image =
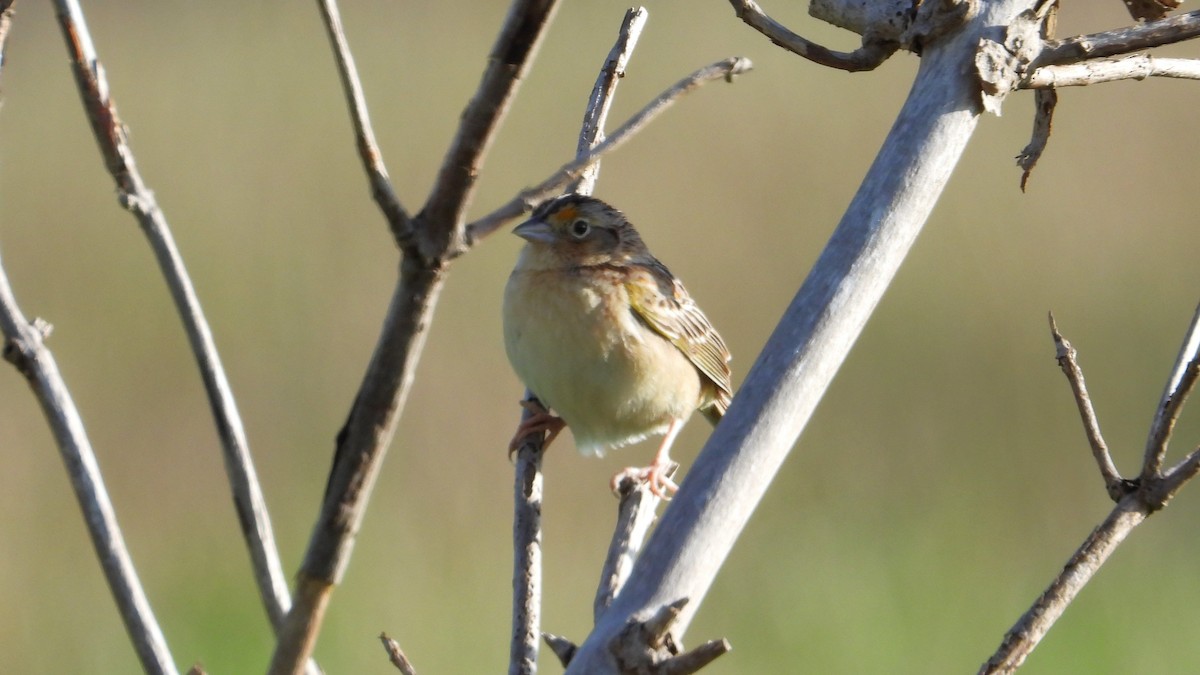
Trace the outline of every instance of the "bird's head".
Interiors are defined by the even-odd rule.
[[[569,266],[624,265],[646,254],[646,248],[637,232],[620,211],[598,199],[578,194],[568,194],[545,202],[536,208],[529,219],[516,227],[513,233],[528,241],[527,254],[529,262],[541,266]]]

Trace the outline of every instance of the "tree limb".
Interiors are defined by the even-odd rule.
[[[389,178],[373,131],[359,77],[345,34],[336,0],[319,0],[319,6],[329,39],[334,53],[343,90],[353,121],[357,148],[371,187],[372,195],[387,220],[396,242],[402,246],[411,236],[411,223],[408,215],[399,201]]]
[[[1031,70],[1044,66],[1078,62],[1088,59],[1114,56],[1182,41],[1200,36],[1200,11],[1194,11],[1124,28],[1057,40],[1047,40],[1040,54],[1035,61]]]
[[[905,256],[937,200],[976,125],[980,110],[977,81],[961,67],[970,61],[984,29],[1007,22],[1027,5],[1023,1],[991,2],[965,26],[926,46],[916,81],[898,119],[836,231],[751,370],[724,419],[714,431],[636,563],[630,580],[575,656],[566,673],[619,673],[608,649],[628,622],[642,620],[679,598],[690,598],[673,630],[683,633],[736,539]]]
[[[120,120],[82,12],[76,0],[55,0],[58,19],[66,42],[83,105],[106,165],[116,183],[120,203],[135,216],[152,249],[181,319],[199,369],[220,439],[225,466],[232,490],[235,509],[250,556],[259,593],[273,628],[278,629],[291,603],[264,498],[254,468],[240,415],[207,322],[164,215],[137,169],[124,125]]]
[[[402,255],[399,277],[379,338],[347,420],[338,437],[326,493],[296,583],[293,608],[278,639],[269,672],[275,674],[293,673],[312,651],[334,586],[341,581],[377,475],[408,395],[449,262],[461,252],[461,215],[467,207],[486,151],[534,54],[558,2],[554,0],[514,0],[490,56],[488,67],[462,118],[426,206],[411,222],[412,237],[400,237]]]
[[[732,57],[700,69],[676,83],[658,96],[587,153],[566,164],[534,187],[525,189],[514,198],[494,211],[467,226],[464,244],[468,247],[475,245],[481,239],[493,233],[507,222],[529,211],[532,207],[551,196],[570,182],[578,179],[591,164],[608,152],[622,145],[685,94],[706,83],[720,79],[728,81],[752,68],[754,64],[742,57]]]
[[[853,72],[874,70],[901,47],[899,42],[877,40],[864,36],[862,46],[852,52],[840,52],[828,49],[793,32],[764,13],[754,0],[729,0],[739,19],[765,36],[776,45],[822,66]]]
[[[1133,55],[1117,60],[1094,60],[1071,64],[1042,66],[1033,71],[1018,84],[1019,88],[1038,89],[1088,85],[1123,80],[1143,80],[1150,77],[1159,77],[1196,80],[1200,78],[1200,59],[1160,58],[1147,55]]]
[[[61,454],[99,562],[142,667],[147,673],[173,675],[177,672],[167,644],[148,601],[127,549],[95,456],[80,416],[51,353],[43,343],[51,327],[41,320],[27,321],[19,309],[2,264],[0,264],[0,333],[4,335],[3,356],[26,378],[46,417]]]

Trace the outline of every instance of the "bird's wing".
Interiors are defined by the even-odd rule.
[[[653,330],[675,345],[717,389],[717,399],[715,403],[723,414],[732,397],[731,372],[728,365],[730,354],[724,341],[679,281],[655,258],[648,263],[641,263],[630,266],[632,273],[626,276],[625,285],[634,313]]]

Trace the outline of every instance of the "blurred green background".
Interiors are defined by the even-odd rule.
[[[1195,120],[1200,91],[1194,83],[1150,80],[1063,91],[1050,147],[1023,196],[1012,159],[1029,139],[1031,95],[1014,95],[1001,118],[985,117],[925,231],[717,580],[688,636],[689,644],[726,635],[736,648],[705,673],[972,673],[1109,508],[1045,326],[1050,308],[1077,348],[1119,468],[1134,473],[1163,381],[1199,296]],[[205,306],[242,411],[289,575],[297,568],[323,488],[334,438],[356,390],[394,282],[397,255],[361,173],[329,49],[312,2],[204,3],[176,1],[87,4],[94,37],[142,171],[169,219]],[[82,112],[49,2],[21,2],[11,36],[0,113],[0,251],[24,312],[55,324],[50,345],[81,410],[137,566],[179,666],[201,661],[210,673],[261,673],[273,645],[250,578],[202,388],[151,255],[132,218],[118,207]],[[776,48],[737,20],[726,2],[650,3],[650,20],[613,110],[615,124],[687,71],[731,54],[753,58],[753,74],[696,92],[605,163],[597,194],[625,209],[654,249],[688,285],[730,344],[739,383],[849,201],[904,98],[919,60],[900,54],[872,74],[827,71]],[[508,655],[512,470],[503,450],[516,421],[521,388],[504,359],[498,318],[501,289],[520,242],[502,231],[455,264],[344,585],[337,591],[315,656],[332,673],[393,672],[374,636],[389,631],[424,673],[500,672]],[[138,667],[100,573],[47,427],[22,378],[4,364],[0,389],[0,672],[127,673]],[[503,3],[372,2],[347,2],[342,10],[387,164],[405,206],[419,208],[505,11]],[[1034,653],[1023,673],[1191,673],[1200,659],[1199,488],[1192,488],[1135,532]],[[571,158],[583,105],[627,5],[577,1],[563,6],[485,166],[472,216],[481,215]],[[586,462],[564,441],[547,457],[544,629],[578,639],[588,632],[592,594],[614,511],[607,480],[615,469],[650,458],[649,443]],[[1129,23],[1120,3],[1067,3],[1059,33],[1091,32]],[[857,40],[809,19],[800,3],[772,2],[767,11],[810,36],[848,50]],[[709,431],[695,421],[675,447],[686,469]],[[1184,415],[1174,456],[1200,440],[1196,415]],[[544,671],[560,670],[544,650]]]

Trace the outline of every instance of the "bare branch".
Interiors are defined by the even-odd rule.
[[[381,209],[398,244],[403,246],[411,236],[411,225],[408,214],[398,200],[383,162],[368,114],[365,98],[353,58],[345,34],[336,0],[319,0],[319,5],[336,60],[345,98],[349,107],[355,130],[356,145],[370,184],[373,197]]]
[[[752,68],[752,63],[747,59],[740,57],[732,57],[698,70],[666,90],[585,155],[566,164],[546,179],[534,186],[523,191],[516,197],[489,214],[467,226],[465,246],[470,247],[499,228],[507,222],[527,212],[534,206],[552,195],[570,182],[579,178],[590,165],[608,152],[618,148],[685,94],[706,83],[720,79],[728,81]]]
[[[1196,80],[1200,78],[1200,59],[1158,58],[1147,55],[1135,55],[1116,60],[1093,60],[1072,64],[1043,66],[1033,71],[1018,84],[1019,88],[1038,89],[1088,85],[1123,80],[1143,80],[1150,77],[1159,77]]]
[[[589,99],[579,137],[576,158],[583,156],[605,138],[603,128],[614,100],[616,87],[624,76],[628,60],[635,48],[648,16],[648,11],[643,7],[629,8],[622,22],[617,39],[604,63]],[[596,161],[565,191],[591,195],[600,170],[600,162]]]
[[[1145,520],[1150,510],[1141,500],[1136,492],[1122,499],[1101,525],[1093,531],[1064,567],[1062,571],[1031,607],[1008,632],[999,648],[979,670],[980,675],[996,675],[1014,672],[1040,642],[1050,628],[1133,528]]]
[[[134,214],[153,251],[183,324],[200,371],[221,442],[226,471],[232,488],[234,504],[250,556],[260,596],[273,628],[278,628],[290,606],[287,583],[282,570],[270,520],[250,454],[243,425],[209,327],[164,215],[137,169],[124,125],[120,120],[81,10],[76,0],[55,0],[58,18],[70,55],[77,84],[85,110],[107,167],[116,182],[120,204]]]
[[[1115,501],[1119,501],[1131,491],[1131,483],[1121,478],[1113,462],[1107,445],[1103,438],[1095,412],[1089,396],[1083,374],[1078,364],[1076,349],[1061,335],[1051,312],[1049,319],[1052,336],[1056,346],[1056,359],[1071,387],[1074,397],[1094,459],[1099,469],[1110,497]]]
[[[810,41],[795,33],[765,14],[754,0],[730,0],[737,17],[769,39],[778,46],[820,65],[851,72],[872,70],[878,67],[901,46],[897,41],[878,41],[864,36],[862,47],[852,52],[837,52]]]
[[[594,622],[598,622],[603,612],[607,610],[627,580],[651,526],[656,518],[656,511],[661,499],[652,493],[649,481],[635,481],[626,477],[617,488],[620,499],[616,526],[601,573],[600,582],[593,605]]]
[[[3,355],[27,380],[42,409],[57,443],[98,559],[123,621],[144,670],[148,673],[174,675],[177,671],[164,637],[147,599],[127,549],[95,456],[78,411],[62,378],[52,354],[43,343],[51,328],[43,321],[28,322],[18,307],[2,264],[0,264],[0,333],[4,335]]]
[[[381,633],[379,638],[389,656],[390,662],[404,675],[416,675],[416,670],[401,649],[398,643],[385,633]]]
[[[401,242],[402,256],[399,278],[372,357],[346,422],[338,436],[325,496],[297,579],[294,603],[278,639],[269,672],[275,674],[294,673],[314,647],[333,588],[343,576],[378,473],[407,398],[450,259],[461,253],[461,215],[467,207],[486,150],[558,4],[556,0],[514,0],[492,51],[486,72],[462,116],[459,128],[425,208],[412,219],[412,239]]]
[[[512,617],[509,669],[510,675],[531,675],[535,673],[539,649],[540,619],[542,580],[542,529],[543,475],[541,471],[545,438],[544,434],[535,434],[528,437],[516,453],[514,492],[514,559]],[[533,416],[533,407],[524,407],[521,421]],[[524,400],[536,400],[532,393],[526,390]]]
[[[639,557],[629,581],[576,654],[566,673],[608,674],[619,672],[612,663],[609,649],[629,621],[646,616],[679,597],[693,600],[682,612],[673,630],[682,635],[736,540],[781,465],[921,229],[979,120],[978,81],[961,67],[974,54],[984,31],[1009,22],[1027,3],[1014,0],[980,3],[980,12],[965,26],[925,46],[917,77],[893,127],[839,225],[740,388],[723,420],[714,430]]]
[[[1114,56],[1174,43],[1200,36],[1200,10],[1129,27],[1059,40],[1047,40],[1043,49],[1034,63],[1034,69],[1044,66],[1078,62],[1082,60]]]
[[[489,58],[489,63],[478,89],[463,113],[458,131],[445,157],[432,191],[422,211],[423,228],[419,231],[418,252],[427,259],[434,259],[446,251],[462,251],[463,217],[474,193],[475,182],[487,151],[504,116],[520,79],[524,74],[557,7],[559,0],[515,0]]]
[[[1200,306],[1198,306],[1165,386],[1150,429],[1145,450],[1141,478],[1144,481],[1153,476],[1159,475],[1168,447],[1169,440],[1178,416],[1187,397],[1194,387],[1200,372]]]
[[[1026,189],[1028,179],[1047,146],[1052,127],[1053,115],[1058,99],[1057,92],[1053,89],[1037,90],[1034,95],[1035,107],[1035,115],[1033,129],[1030,141],[1017,157],[1017,164],[1023,170],[1019,186],[1023,193]]]

